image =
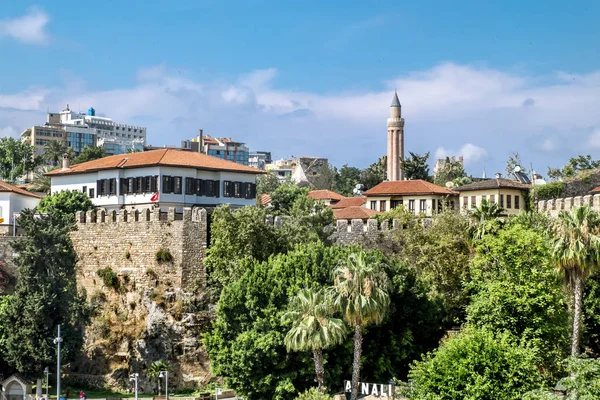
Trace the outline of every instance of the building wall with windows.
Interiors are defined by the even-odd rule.
[[[147,207],[157,204],[163,210],[174,206],[179,212],[185,207],[196,205],[212,206],[227,204],[237,207],[255,204],[256,190],[254,174],[220,171],[199,170],[192,168],[187,168],[160,166],[151,166],[142,168],[116,169],[77,174],[51,176],[51,193],[63,190],[85,191],[95,205],[109,209]],[[160,198],[155,202],[151,201],[152,196],[158,192]]]
[[[517,214],[526,209],[527,193],[521,190],[512,188],[497,188],[493,189],[489,189],[462,191],[460,193],[460,208],[463,213],[466,213],[474,207],[479,207],[483,199],[487,200],[489,202],[498,204],[502,208],[504,209],[504,214],[509,215]]]
[[[456,208],[457,196],[427,195],[406,195],[404,196],[368,196],[364,207],[377,211],[384,212],[397,207],[402,206],[414,214],[422,214],[429,216],[445,207]]]

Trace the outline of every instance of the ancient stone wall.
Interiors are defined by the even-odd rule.
[[[536,204],[537,210],[541,212],[545,212],[552,216],[557,216],[559,212],[564,210],[569,211],[576,207],[584,205],[588,205],[600,213],[600,194],[591,195],[568,197],[549,200],[539,200]]]
[[[135,283],[137,287],[153,288],[157,276],[167,285],[185,290],[206,277],[203,262],[207,246],[207,216],[205,210],[185,208],[183,214],[176,214],[174,208],[170,208],[167,213],[161,213],[159,209],[129,212],[122,209],[120,213],[100,211],[96,214],[92,211],[76,213],[77,230],[70,233],[74,248],[78,255],[78,283],[89,291],[93,291],[102,287],[102,280],[98,275],[98,271],[108,267],[121,277]],[[157,252],[170,255],[172,261],[157,261]]]
[[[385,236],[395,230],[401,229],[401,225],[400,220],[389,221],[379,224],[377,220],[373,219],[366,220],[366,223],[359,219],[354,219],[349,224],[347,220],[338,220],[333,234],[334,242],[341,245],[357,243],[362,243],[366,240],[377,240],[377,239]]]

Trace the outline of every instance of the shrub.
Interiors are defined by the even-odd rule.
[[[167,249],[161,248],[155,253],[155,258],[158,263],[162,263],[169,262],[173,261],[173,257],[169,250]]]
[[[320,392],[315,388],[310,388],[310,389],[298,395],[295,400],[332,400],[331,396],[328,395]]]
[[[561,196],[563,191],[563,182],[554,182],[552,183],[548,183],[544,185],[539,186],[535,188],[535,194],[539,200],[546,200],[553,199],[557,198]]]
[[[102,279],[105,286],[118,290],[120,286],[118,275],[109,267],[97,270],[97,275]]]
[[[125,256],[126,259],[129,260],[131,259],[131,253],[128,251],[126,251]]]
[[[413,384],[410,398],[423,399],[437,398],[452,399],[520,399],[523,393],[540,388],[542,384],[535,350],[519,343],[508,333],[494,335],[491,331],[470,329],[462,332],[450,338],[435,351],[426,355],[423,361],[414,363],[408,376]]]

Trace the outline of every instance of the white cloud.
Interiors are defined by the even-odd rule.
[[[590,147],[595,148],[600,148],[600,129],[598,129],[590,135],[589,140],[588,142]]]
[[[31,44],[34,43],[46,43],[49,37],[46,31],[46,27],[50,19],[48,14],[42,10],[37,8],[30,8],[27,13],[23,16],[12,19],[8,19],[0,20],[0,37],[9,37],[22,42]]]
[[[200,127],[208,134],[229,136],[245,142],[254,150],[270,150],[276,158],[296,154],[310,154],[328,157],[335,165],[348,164],[363,167],[373,162],[386,151],[386,120],[394,88],[398,88],[405,125],[406,151],[421,153],[432,151],[437,155],[463,155],[468,168],[480,170],[484,161],[488,168],[503,168],[506,158],[515,151],[519,151],[525,163],[539,170],[561,164],[571,156],[588,151],[588,145],[600,148],[600,133],[589,127],[600,127],[600,117],[597,112],[600,107],[600,72],[567,77],[563,73],[545,77],[531,77],[521,73],[474,66],[446,63],[383,82],[384,88],[377,91],[343,91],[325,94],[274,87],[278,71],[273,68],[246,73],[227,82],[220,79],[194,80],[164,64],[139,70],[136,82],[130,86],[99,91],[87,91],[84,85],[49,88],[31,88],[19,93],[0,95],[0,126],[11,126],[20,131],[32,123],[43,123],[46,109],[59,110],[67,104],[79,104],[85,109],[92,105],[99,112],[121,122],[147,126],[150,144],[178,144],[180,140],[194,136]],[[552,159],[546,158],[552,150]]]
[[[454,156],[458,157],[461,156],[463,157],[465,166],[481,160],[485,159],[487,155],[487,151],[483,148],[477,146],[470,143],[465,143],[460,149],[455,151],[446,149],[443,147],[439,147],[436,149],[434,154],[436,159]]]

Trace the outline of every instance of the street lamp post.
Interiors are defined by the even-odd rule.
[[[49,393],[48,389],[49,385],[49,369],[47,366],[44,371],[44,372],[46,376],[46,400],[49,400]]]
[[[168,400],[168,371],[164,370],[166,371],[160,371],[159,376],[159,378],[165,378],[165,400]]]
[[[219,397],[218,396],[222,394],[222,392],[221,388],[218,388],[217,386],[215,396],[215,400],[218,400]]]
[[[133,381],[135,386],[134,385],[135,395],[135,400],[138,400],[138,380],[139,374],[137,373],[135,373],[130,376],[130,381]]]
[[[61,336],[61,326],[59,323],[58,328],[58,334],[56,338],[55,338],[53,342],[57,345],[57,400],[60,400],[61,386],[61,375],[60,356],[61,344],[63,340]]]

